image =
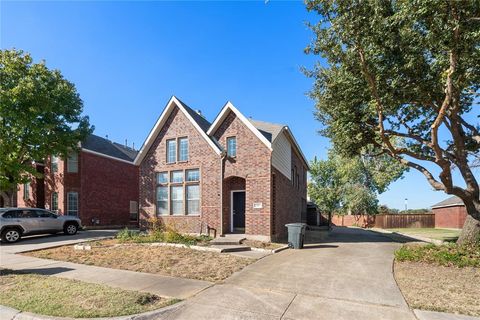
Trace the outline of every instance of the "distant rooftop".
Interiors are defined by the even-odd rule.
[[[432,208],[437,208],[453,206],[464,206],[464,204],[462,200],[458,197],[457,196],[453,196],[451,197],[446,199],[432,206]]]
[[[109,140],[93,134],[90,134],[85,140],[82,144],[82,148],[83,148],[106,155],[124,160],[133,162],[138,152],[131,148],[115,142]]]

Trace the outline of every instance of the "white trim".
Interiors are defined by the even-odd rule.
[[[463,203],[457,203],[445,205],[436,206],[432,206],[431,209],[447,208],[449,207],[460,206],[464,206],[466,205],[462,202]]]
[[[215,152],[219,155],[222,154],[220,150],[214,143],[206,133],[202,130],[198,124],[185,109],[182,103],[174,96],[172,97],[158,119],[141,148],[134,161],[134,165],[139,165],[143,160],[166,121],[173,110],[175,106],[178,107],[192,124],[205,139]]]
[[[228,114],[229,110],[235,113],[235,114],[244,124],[248,128],[254,133],[256,137],[264,143],[271,152],[272,150],[272,146],[270,142],[260,132],[230,101],[228,101],[222,109],[210,127],[207,132],[208,135],[212,136],[215,131],[217,130],[220,125],[225,119]]]
[[[246,190],[231,190],[230,203],[230,210],[231,208],[230,217],[230,232],[234,232],[233,221],[233,194],[236,192],[244,192],[246,196]],[[246,210],[246,205],[245,207],[245,212]]]
[[[126,160],[119,158],[111,156],[101,153],[89,149],[83,148],[82,147],[81,151],[85,151],[85,152],[110,159],[119,161],[133,165],[135,164],[131,161]]]

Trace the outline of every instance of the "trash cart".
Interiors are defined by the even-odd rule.
[[[303,223],[291,223],[284,225],[287,227],[288,231],[288,245],[290,248],[297,249],[302,249],[304,244],[305,232],[307,224]]]

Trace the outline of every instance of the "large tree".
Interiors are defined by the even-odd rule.
[[[372,158],[366,153],[352,157],[344,157],[332,149],[328,154],[328,158],[324,160],[320,160],[314,159],[310,165],[311,181],[308,187],[310,196],[318,206],[320,211],[331,215],[332,213],[343,214],[376,214],[378,211],[378,204],[377,195],[387,190],[389,184],[397,179],[401,177],[406,167],[385,156],[378,158]]]
[[[43,62],[34,64],[30,55],[18,50],[0,50],[0,192],[10,192],[15,189],[18,183],[26,182],[31,175],[37,175],[33,163],[37,161],[43,161],[47,156],[52,154],[64,156],[91,132],[88,117],[82,115],[83,103],[73,84],[65,79],[58,70],[49,70]]]
[[[328,68],[318,64],[308,74],[316,80],[311,95],[316,101],[317,117],[324,125],[323,133],[331,139],[336,147],[346,154],[354,154],[366,146],[374,147],[380,154],[390,156],[401,163],[422,173],[433,188],[460,197],[469,213],[458,243],[480,242],[480,212],[479,185],[472,169],[472,163],[478,155],[480,145],[479,112],[474,100],[479,96],[480,74],[480,2],[475,0],[466,1],[452,0],[308,0],[307,9],[318,13],[321,20],[311,26],[316,38],[306,51],[320,55],[327,60]],[[453,170],[458,170],[462,181],[454,181]]]

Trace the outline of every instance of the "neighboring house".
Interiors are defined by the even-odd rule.
[[[227,233],[244,233],[249,237],[265,240],[286,238],[286,223],[306,221],[307,178],[308,164],[288,126],[247,119],[228,101],[211,125],[200,113],[193,110],[176,98],[172,97],[148,136],[135,161],[140,168],[140,218],[144,225],[149,218],[158,217],[162,223],[175,226],[179,231],[196,233],[211,231],[218,236]]]
[[[37,171],[43,174],[43,178],[33,178],[31,182],[19,186],[17,196],[17,203],[19,207],[33,207],[46,208],[63,214],[79,216],[83,225],[88,226],[98,225],[107,226],[126,226],[138,224],[138,167],[134,165],[133,161],[137,154],[135,150],[92,134],[81,143],[79,152],[72,152],[67,159],[61,159],[57,157],[50,157],[43,163],[35,163]]]
[[[453,196],[432,206],[432,210],[435,215],[435,228],[463,228],[467,216],[467,212],[464,204],[462,200],[455,196]]]

